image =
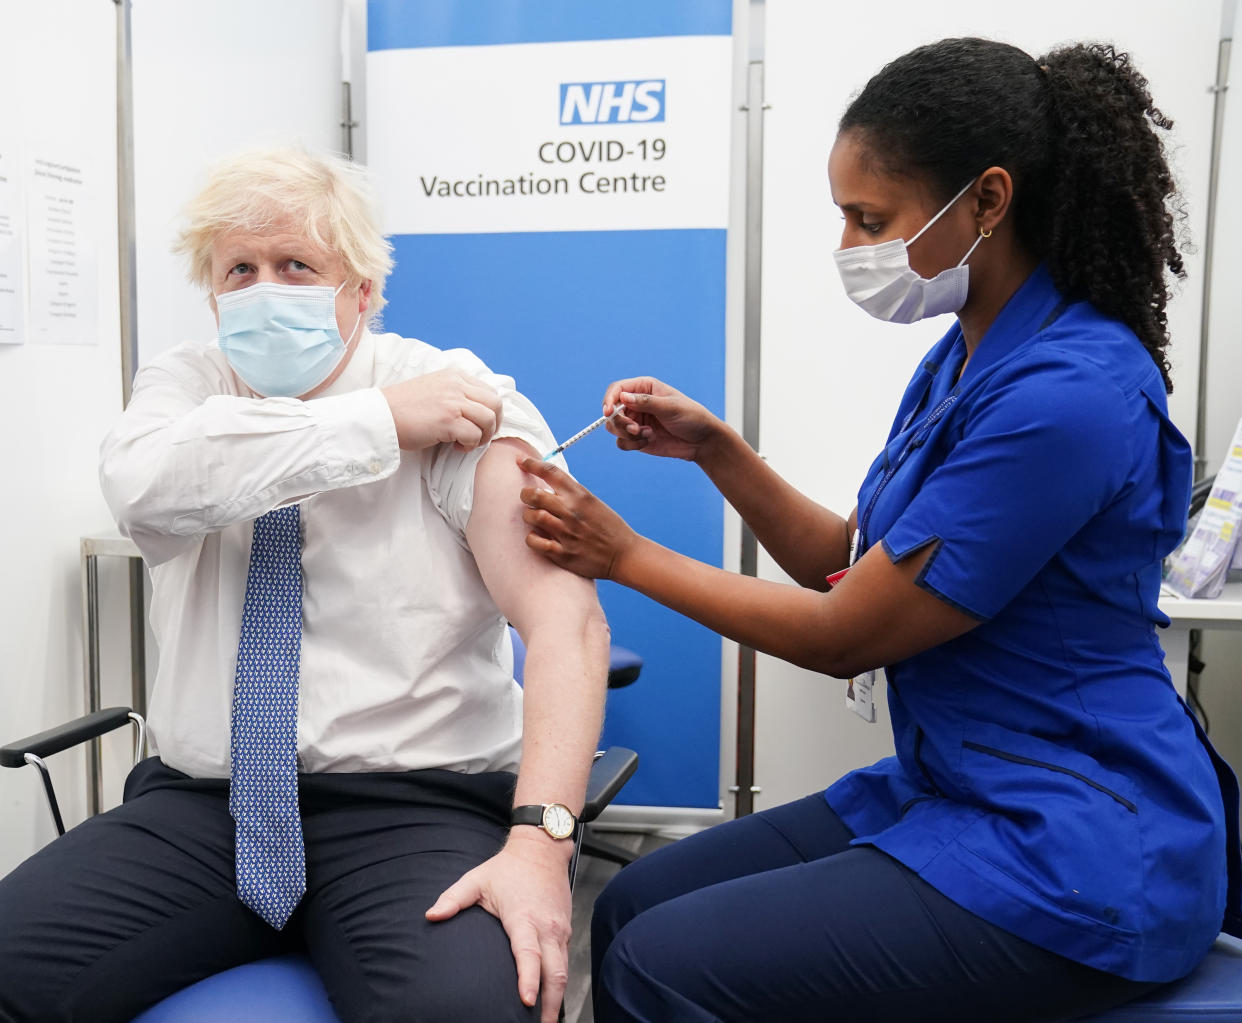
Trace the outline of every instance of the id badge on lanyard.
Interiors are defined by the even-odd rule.
[[[873,691],[877,672],[873,669],[863,672],[848,680],[845,696],[845,706],[868,723],[875,723],[876,715],[873,697]],[[857,561],[860,542],[860,532],[856,528],[852,541],[850,563],[851,567]]]
[[[851,567],[858,558],[862,540],[879,496],[893,476],[912,452],[923,444],[931,429],[953,405],[958,397],[955,389],[928,414],[913,437],[907,443],[898,457],[878,483],[861,517],[859,527],[854,534],[851,551]],[[873,696],[877,670],[872,668],[848,680],[845,698],[846,707],[868,723],[876,723],[876,713]],[[908,427],[913,416],[912,412],[903,424],[903,430]],[[838,580],[844,572],[835,577],[829,577],[830,584]]]

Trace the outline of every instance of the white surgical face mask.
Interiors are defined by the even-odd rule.
[[[907,249],[948,211],[973,184],[973,179],[908,242],[898,239],[874,245],[865,245],[836,250],[834,258],[847,294],[855,303],[876,318],[894,323],[911,323],[921,319],[960,310],[968,295],[969,273],[966,261],[982,239],[982,233],[956,266],[943,271],[930,280],[922,277],[909,266]]]
[[[344,287],[283,284],[262,282],[237,291],[215,295],[219,318],[218,343],[236,374],[259,395],[296,397],[307,393],[325,381],[344,358],[349,343],[340,337],[336,319],[335,298]],[[352,341],[362,321],[361,312],[348,340]]]

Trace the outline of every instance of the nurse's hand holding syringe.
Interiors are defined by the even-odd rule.
[[[785,571],[803,586],[823,591],[826,575],[848,565],[852,524],[805,496],[777,474],[736,431],[699,403],[653,377],[638,377],[615,382],[606,389],[603,405],[607,430],[617,437],[618,448],[695,462],[744,520],[764,548]],[[608,578],[616,561],[616,551],[606,547],[630,542],[630,529],[609,507],[578,487],[569,517],[554,521],[544,516],[545,527],[526,541],[558,564],[585,577]],[[525,521],[539,529],[542,498],[524,490],[522,500],[529,506]],[[559,532],[571,528],[575,537]]]
[[[605,411],[612,405],[614,414],[621,408],[621,414],[611,421],[608,428],[618,439],[618,446],[624,450],[640,450],[648,454],[697,462],[716,438],[728,432],[728,427],[702,405],[653,377],[641,377],[614,382],[606,391],[604,401]]]
[[[601,426],[607,424],[610,432],[618,437],[618,446],[626,450],[642,450],[650,454],[696,461],[699,446],[724,424],[705,408],[674,389],[651,377],[642,377],[613,383],[606,392],[604,404],[605,414],[569,438],[541,459],[547,461]]]

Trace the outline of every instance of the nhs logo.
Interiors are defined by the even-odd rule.
[[[663,121],[665,116],[665,79],[584,83],[561,83],[560,88],[560,124],[645,123]]]

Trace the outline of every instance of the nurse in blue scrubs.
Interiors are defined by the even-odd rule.
[[[954,311],[959,319],[916,367],[852,512],[844,520],[792,489],[720,419],[651,377],[615,382],[604,397],[621,448],[696,462],[798,586],[737,576],[683,557],[633,533],[611,510],[550,464],[523,462],[550,487],[523,490],[530,545],[582,575],[615,580],[754,648],[863,688],[869,671],[885,666],[896,754],[796,803],[727,823],[659,850],[620,872],[597,902],[592,934],[597,1021],[1062,1020],[1121,1003],[1193,969],[1222,928],[1239,932],[1237,785],[1173,689],[1158,642],[1160,564],[1184,530],[1192,453],[1166,414],[1168,280],[1184,275],[1176,237],[1182,211],[1159,135],[1170,127],[1128,58],[1109,47],[1072,45],[1038,58],[989,40],[955,39],[920,48],[882,68],[844,113],[829,161],[830,190],[846,221],[836,260],[848,295],[873,316],[900,323]]]

